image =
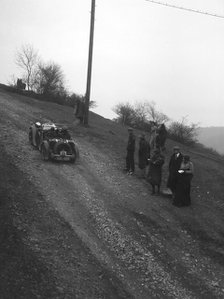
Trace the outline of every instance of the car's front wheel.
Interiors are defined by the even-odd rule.
[[[41,147],[41,156],[43,161],[48,161],[49,159],[49,153],[45,146],[43,144]]]
[[[74,149],[73,147],[72,152],[74,156],[70,161],[73,163],[75,163],[78,157],[78,151],[75,147]]]

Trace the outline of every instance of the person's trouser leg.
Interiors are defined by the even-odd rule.
[[[128,152],[127,151],[126,162],[126,170],[129,171],[130,169],[130,156]]]
[[[152,188],[152,190],[151,194],[154,195],[155,193],[155,185],[151,184]]]
[[[135,171],[134,156],[134,152],[131,152],[130,155],[130,169],[133,173]]]
[[[127,152],[126,163],[126,167],[127,171],[129,171],[134,172],[135,168],[134,159],[134,152],[127,151],[129,152]]]

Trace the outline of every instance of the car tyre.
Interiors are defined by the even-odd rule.
[[[43,161],[48,161],[49,159],[49,153],[45,146],[43,146],[45,145],[41,146],[41,156]]]
[[[71,163],[73,163],[74,164],[77,158],[77,154],[75,150],[73,152],[74,156],[75,157],[71,159]]]
[[[33,138],[32,135],[32,131],[33,130],[29,129],[29,135],[28,133],[29,139],[29,143],[32,144],[33,144],[32,139]]]

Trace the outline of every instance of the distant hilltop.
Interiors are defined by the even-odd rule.
[[[224,127],[205,127],[203,128],[199,128],[197,137],[199,142],[206,146],[207,147],[215,149],[218,153],[223,154],[224,154]]]

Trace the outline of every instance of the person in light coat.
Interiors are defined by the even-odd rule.
[[[141,133],[139,142],[138,159],[138,165],[140,169],[143,172],[142,177],[145,177],[146,173],[146,168],[149,163],[148,164],[148,160],[150,157],[150,147],[148,142],[146,141],[145,136],[146,135],[142,134]]]
[[[150,184],[151,184],[152,188],[152,193],[150,194],[154,195],[156,191],[156,186],[157,188],[157,194],[160,194],[160,190],[162,175],[162,167],[164,163],[164,156],[161,154],[159,149],[155,149],[152,156],[149,161],[149,169],[147,179]]]

